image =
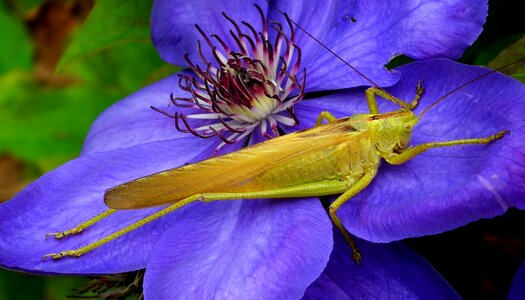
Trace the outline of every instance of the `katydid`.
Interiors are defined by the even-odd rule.
[[[137,209],[165,205],[169,206],[116,232],[83,247],[43,256],[58,259],[68,256],[78,257],[144,225],[186,205],[198,201],[208,202],[212,201],[269,198],[289,198],[340,194],[329,207],[329,216],[352,249],[353,258],[358,262],[362,259],[352,238],[337,216],[337,209],[370,184],[378,171],[381,160],[394,165],[401,164],[432,148],[445,147],[469,144],[487,144],[502,138],[509,131],[503,130],[487,137],[426,143],[409,148],[413,127],[429,109],[447,97],[450,93],[434,102],[418,116],[412,113],[423,93],[423,89],[419,83],[413,101],[406,102],[389,94],[366,77],[374,86],[365,91],[369,112],[338,119],[328,112],[323,112],[319,115],[315,127],[275,138],[228,154],[146,176],[111,188],[105,192],[104,201],[110,209],[71,229],[49,235],[59,238],[77,234],[118,210]],[[383,113],[379,112],[375,96],[384,98],[399,106],[399,110]],[[476,80],[493,72],[493,70],[455,89],[455,91]],[[302,30],[302,28],[286,16],[287,20]]]
[[[205,202],[223,200],[270,198],[286,198],[342,194],[329,206],[329,213],[333,222],[339,229],[352,249],[354,259],[359,262],[361,257],[351,237],[337,216],[337,209],[371,183],[378,170],[381,159],[391,164],[401,164],[432,148],[471,144],[486,144],[502,138],[509,131],[503,130],[488,137],[427,143],[408,148],[413,128],[420,118],[412,112],[424,90],[418,85],[415,99],[410,104],[371,87],[365,92],[370,112],[337,119],[328,112],[321,113],[314,128],[296,132],[276,138],[221,156],[154,174],[125,183],[107,190],[105,194],[105,203],[112,209],[70,230],[50,235],[60,238],[83,231],[97,221],[120,209],[137,209],[169,204],[171,205],[127,227],[84,247],[44,256],[58,259],[67,256],[78,257],[135,229],[192,202],[201,201]],[[403,108],[382,114],[377,109],[375,94],[385,97]],[[322,120],[327,120],[328,124],[322,124]]]

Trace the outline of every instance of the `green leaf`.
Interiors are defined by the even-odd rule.
[[[149,20],[151,8],[151,0],[129,0],[125,1],[115,0],[102,0],[97,1],[90,15],[86,21],[64,53],[57,67],[57,71],[61,71],[65,66],[75,60],[87,55],[96,53],[102,50],[119,44],[132,43],[151,43],[149,28]]]
[[[16,1],[11,1],[10,5],[14,6],[17,11],[22,15],[26,15],[32,11],[35,10],[44,3],[45,0],[18,0]]]
[[[121,95],[125,96],[148,84],[153,83],[148,79],[155,74],[159,68],[166,68],[167,63],[160,59],[156,50],[152,44],[133,44],[129,43],[115,46],[81,60],[76,61],[72,63],[64,69],[64,73],[71,73],[87,82],[91,82],[97,85],[97,88],[105,91],[112,90],[117,90],[121,91]],[[178,68],[170,68],[173,74]],[[167,76],[168,74],[162,74]]]
[[[86,282],[85,278],[80,277],[50,276],[45,277],[32,275],[1,269],[0,270],[0,300],[15,300],[38,299],[66,299],[68,296],[76,294],[73,289],[82,285]]]
[[[175,71],[159,58],[152,44],[122,44],[82,60],[76,61],[67,67],[67,75],[72,76],[69,84],[58,86],[46,86],[39,83],[27,72],[13,71],[0,76],[0,134],[0,153],[7,152],[24,161],[36,166],[40,171],[45,172],[78,155],[84,138],[91,124],[99,113],[108,106],[148,84],[153,76],[157,78],[160,69],[163,76]],[[149,107],[149,103],[144,103],[145,107]],[[166,95],[167,102],[170,95]]]
[[[488,65],[490,67],[495,69],[516,61],[520,60],[522,61],[506,68],[502,69],[501,72],[513,77],[525,83],[525,34],[517,41],[499,53]]]
[[[12,153],[17,157],[36,164],[40,170],[45,171],[78,155],[83,140],[88,130],[89,126],[100,112],[117,98],[113,94],[101,92],[88,86],[74,85],[59,88],[43,87],[26,74],[18,72],[9,72],[0,78],[0,85],[3,89],[0,95],[0,152]]]
[[[25,29],[24,25],[21,21],[14,18],[7,12],[4,6],[0,2],[0,34],[1,38],[0,57],[0,74],[10,69],[20,69],[29,70],[32,66],[32,46],[31,41]]]
[[[25,274],[20,273],[16,273],[11,271],[0,269],[0,300],[37,299],[42,299],[43,295],[44,286],[45,282],[40,278],[36,276]]]
[[[105,35],[121,38],[121,42],[111,41],[106,48],[96,48],[93,55],[77,54],[85,58],[72,61],[64,69],[61,85],[38,82],[31,72],[11,68],[0,76],[0,145],[0,153],[7,153],[35,167],[39,172],[45,172],[77,156],[90,126],[100,112],[108,106],[148,84],[178,70],[160,59],[156,50],[149,41],[149,27],[148,23],[150,3],[135,0],[118,4],[112,0],[101,0],[90,18],[91,22],[111,16],[127,15],[122,26],[129,30],[131,20],[136,20],[135,24],[142,24],[142,33],[138,30],[127,32],[121,27],[108,31],[106,24],[117,24],[116,19],[99,24],[91,24],[78,33],[77,40],[89,40],[89,35],[81,35],[85,32],[106,39]],[[126,38],[142,36],[147,43],[122,42]],[[93,38],[93,45],[101,46],[100,40]],[[133,17],[132,11],[143,11]],[[137,21],[142,14],[142,23]],[[103,27],[105,31],[96,33]],[[75,41],[69,49],[74,49]],[[100,16],[108,11],[112,13]],[[142,8],[136,3],[142,3]]]

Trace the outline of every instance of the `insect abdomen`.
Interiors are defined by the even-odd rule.
[[[363,176],[367,169],[373,168],[377,169],[380,159],[368,138],[366,134],[361,134],[360,138],[347,142],[335,145],[321,150],[304,153],[296,158],[291,159],[284,163],[280,163],[259,175],[254,179],[254,183],[269,188],[275,188],[289,186],[326,180],[337,180],[346,181],[350,185]]]

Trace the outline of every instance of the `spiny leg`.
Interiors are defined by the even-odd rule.
[[[406,109],[411,109],[411,105],[402,100],[392,95],[381,89],[376,88],[374,87],[370,87],[372,88],[368,88],[365,92],[370,113],[373,114],[378,114],[379,112],[377,105],[377,100],[375,99],[375,95],[379,96],[396,104]]]
[[[422,86],[422,81],[420,80],[417,85],[416,90],[416,95],[414,99],[410,104],[390,94],[383,90],[374,87],[368,88],[365,92],[369,110],[371,114],[378,114],[379,110],[377,105],[377,101],[375,98],[376,95],[381,97],[394,103],[399,105],[404,108],[410,110],[414,109],[418,104],[420,99],[424,93],[424,89]]]
[[[410,104],[410,108],[411,110],[415,108],[416,108],[419,103],[419,101],[424,93],[425,90],[422,85],[423,80],[419,80],[417,85],[416,88],[416,95],[413,100]]]
[[[365,94],[370,114],[379,114],[379,110],[377,105],[377,101],[375,97],[375,95],[380,93],[385,94],[380,90],[376,88],[368,88],[365,92]]]
[[[371,183],[377,172],[377,170],[371,170],[366,173],[354,184],[346,191],[335,200],[329,207],[329,213],[331,218],[333,222],[336,226],[341,232],[345,240],[352,250],[352,257],[359,265],[361,260],[362,256],[358,250],[355,242],[340,220],[336,214],[337,210],[345,203],[354,196],[360,192],[367,186]]]
[[[340,193],[346,190],[347,183],[337,180],[329,180],[325,181],[300,185],[265,191],[238,193],[217,193],[197,194],[179,201],[116,232],[83,247],[77,249],[64,251],[57,253],[48,254],[43,256],[44,261],[48,256],[56,260],[67,256],[72,257],[78,257],[99,247],[146,224],[195,201],[199,201],[209,202],[219,200],[254,199],[261,198],[281,198],[302,197],[316,195],[320,196]]]
[[[65,231],[46,234],[46,239],[50,236],[54,236],[55,239],[60,239],[69,236],[78,234],[85,230],[87,228],[112,214],[117,211],[114,209],[109,209],[105,211],[86,221],[80,224],[75,227]]]
[[[323,120],[325,120],[329,123],[337,120],[337,119],[334,115],[327,111],[322,111],[319,115],[316,121],[315,125],[316,127],[322,124],[323,122]]]
[[[161,217],[189,203],[196,201],[200,195],[197,195],[190,197],[183,200],[165,208],[153,214],[130,225],[116,232],[94,242],[83,247],[77,249],[64,251],[57,253],[46,254],[42,258],[44,261],[48,256],[55,260],[67,256],[74,257],[78,257],[111,241],[152,221]]]
[[[452,146],[472,144],[488,144],[497,140],[501,139],[506,134],[511,132],[507,130],[503,130],[486,138],[463,139],[441,142],[434,142],[421,144],[411,148],[407,149],[400,153],[387,158],[386,156],[385,159],[389,164],[398,165],[403,163],[432,148],[448,147]]]

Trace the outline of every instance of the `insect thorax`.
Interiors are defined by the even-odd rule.
[[[361,132],[368,132],[370,136],[371,142],[375,147],[378,154],[382,157],[386,157],[390,156],[395,152],[405,148],[410,144],[412,132],[412,129],[417,122],[417,118],[411,111],[403,110],[396,111],[383,114],[363,114],[352,116],[349,120],[352,127]]]

